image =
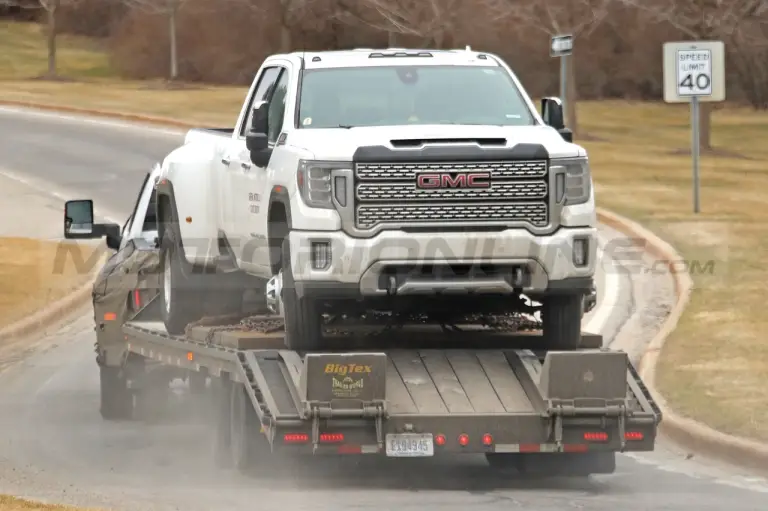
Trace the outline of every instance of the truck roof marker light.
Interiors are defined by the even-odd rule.
[[[463,447],[467,446],[469,443],[469,436],[463,433],[458,436],[458,443]]]
[[[625,439],[629,441],[636,441],[643,440],[645,435],[641,432],[633,431],[635,432],[626,432],[625,435]]]
[[[608,440],[608,434],[605,432],[585,432],[583,435],[584,440],[591,441],[603,442]]]
[[[112,312],[108,312],[103,315],[104,321],[114,321],[118,318],[117,317],[116,313]]]
[[[286,433],[283,439],[285,443],[289,443],[293,444],[300,443],[307,443],[309,440],[309,435],[304,433]]]
[[[446,442],[446,437],[442,434],[437,434],[434,440],[436,445],[440,446],[444,446]]]
[[[493,443],[493,438],[489,433],[488,435],[487,433],[483,435],[482,440],[483,445],[488,446],[492,445]]]

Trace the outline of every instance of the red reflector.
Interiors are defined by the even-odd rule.
[[[625,435],[625,439],[631,441],[643,440],[644,436],[642,432],[626,432]]]
[[[284,435],[284,443],[304,443],[309,441],[309,435],[302,433],[289,433]]]
[[[489,434],[484,434],[482,438],[482,443],[487,446],[489,446],[493,444],[493,437]]]
[[[608,441],[608,434],[605,432],[585,432],[584,435],[584,439],[588,441]]]
[[[460,434],[458,438],[458,443],[462,446],[467,446],[469,443],[469,439],[468,435],[464,434]]]
[[[138,310],[139,309],[141,308],[141,298],[140,291],[139,289],[135,289],[133,293],[134,303],[134,308]]]
[[[435,436],[435,442],[438,446],[442,446],[445,445],[446,441],[446,439],[444,435],[443,434],[439,434]]]
[[[322,433],[319,438],[320,442],[329,443],[338,443],[344,441],[344,435],[341,433]]]
[[[523,453],[540,452],[540,444],[520,444],[519,447],[519,452]]]
[[[563,446],[564,452],[584,452],[588,451],[588,445],[586,444],[566,444]]]
[[[362,446],[352,445],[342,445],[338,447],[337,452],[340,454],[362,454]]]

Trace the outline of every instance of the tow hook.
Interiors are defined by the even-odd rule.
[[[265,291],[266,297],[266,303],[267,307],[271,313],[281,316],[283,316],[282,291],[283,283],[283,274],[281,269],[278,274],[272,277],[267,283]]]
[[[589,313],[595,308],[597,301],[596,287],[593,285],[590,291],[584,296],[583,301],[583,305],[584,313]]]

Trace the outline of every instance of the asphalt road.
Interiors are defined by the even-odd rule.
[[[35,354],[0,375],[0,491],[75,504],[141,511],[176,509],[209,511],[254,508],[261,510],[342,509],[496,510],[522,507],[539,511],[567,509],[612,510],[765,510],[768,506],[768,482],[745,472],[688,456],[663,443],[655,453],[619,456],[617,473],[584,481],[547,480],[535,482],[499,476],[488,469],[482,457],[467,456],[445,460],[366,460],[342,458],[289,460],[246,476],[213,468],[201,410],[181,399],[159,423],[105,423],[98,414],[98,374],[94,360],[92,323],[87,312],[46,341],[50,348]],[[26,113],[0,107],[0,173],[25,180],[28,192],[46,199],[93,198],[102,215],[122,220],[129,214],[142,178],[149,168],[181,139],[175,132],[134,128],[102,120],[83,121],[59,116]],[[659,278],[630,278],[605,261],[598,283],[601,302],[587,320],[589,326],[600,330],[612,344],[636,355],[669,299],[669,286]],[[40,221],[60,225],[60,217],[40,215]],[[4,218],[33,212],[8,211],[0,206]],[[600,230],[604,240],[617,236],[607,229]]]

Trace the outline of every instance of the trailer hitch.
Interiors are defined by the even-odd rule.
[[[304,417],[312,420],[311,440],[313,447],[313,452],[316,452],[319,445],[320,433],[320,421],[323,419],[353,419],[370,418],[374,419],[377,445],[379,449],[383,448],[384,443],[383,434],[384,429],[383,424],[384,419],[388,417],[388,412],[385,401],[364,402],[360,408],[333,408],[329,402],[313,402],[305,403],[305,412]]]
[[[627,418],[633,414],[632,410],[624,403],[620,403],[603,406],[584,407],[576,406],[571,402],[567,401],[563,402],[559,401],[550,400],[548,409],[543,416],[554,419],[553,428],[553,435],[558,451],[563,451],[564,447],[563,440],[563,419],[566,417],[579,417],[616,418],[618,422],[617,426],[622,453],[626,445],[626,424]]]

